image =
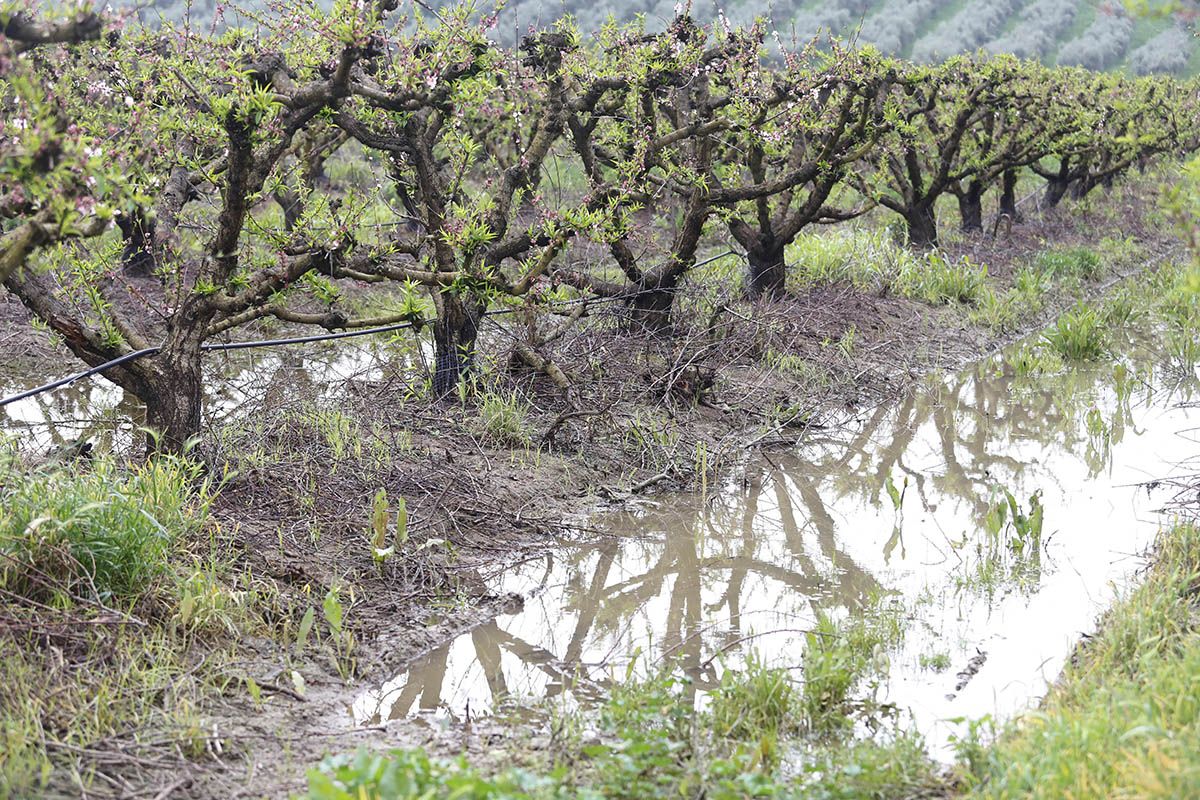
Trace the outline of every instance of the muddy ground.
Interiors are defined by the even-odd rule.
[[[359,747],[422,744],[441,752],[469,752],[483,757],[508,738],[530,735],[487,720],[442,727],[406,721],[355,729],[347,706],[354,694],[465,631],[521,604],[521,597],[490,594],[487,577],[574,537],[591,536],[586,517],[627,502],[632,495],[697,485],[697,462],[706,466],[709,483],[740,468],[761,448],[792,446],[810,426],[833,426],[884,403],[933,370],[952,370],[1042,326],[1076,301],[1100,295],[1118,280],[1179,254],[1182,246],[1158,212],[1153,188],[1135,184],[1077,208],[1031,217],[1008,231],[958,239],[946,245],[948,259],[965,255],[989,268],[989,281],[997,291],[1011,285],[1015,270],[1047,247],[1093,246],[1106,237],[1128,241],[1126,260],[1107,265],[1102,278],[1048,297],[1046,306],[1004,331],[972,323],[969,306],[938,306],[840,285],[801,289],[785,300],[753,307],[735,298],[706,319],[684,313],[673,336],[652,338],[630,331],[618,306],[599,307],[544,351],[573,381],[569,394],[543,375],[509,360],[511,338],[520,327],[503,320],[485,333],[492,393],[520,392],[531,403],[509,441],[481,425],[478,398],[439,404],[404,397],[414,378],[402,368],[348,385],[337,412],[360,453],[303,419],[313,402],[311,387],[265,379],[256,399],[242,405],[237,420],[218,420],[199,452],[217,474],[227,464],[236,470],[215,504],[219,533],[239,571],[248,571],[277,590],[282,614],[297,614],[334,584],[340,587],[355,638],[353,678],[344,681],[329,653],[309,653],[297,660],[280,641],[241,641],[242,670],[264,688],[269,700],[258,707],[235,680],[217,705],[202,710],[211,723],[209,759],[184,761],[164,747],[123,742],[97,746],[97,762],[126,777],[123,791],[98,786],[98,796],[191,797],[276,797],[302,791],[304,770],[325,754]],[[12,298],[0,298],[0,344],[11,371],[70,371],[75,364],[30,324]],[[366,540],[372,499],[380,489],[408,501],[410,539],[401,553],[377,565]],[[293,668],[304,676],[304,695],[290,688]]]

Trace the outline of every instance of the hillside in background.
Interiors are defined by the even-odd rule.
[[[1200,47],[1193,31],[1172,20],[1131,17],[1117,0],[773,0],[732,0],[720,4],[707,0],[695,0],[694,14],[710,21],[723,13],[733,24],[744,24],[766,15],[781,38],[803,40],[828,32],[876,45],[885,52],[925,62],[936,62],[956,53],[983,50],[1005,52],[1051,64],[1078,65],[1098,70],[1123,69],[1135,74],[1164,73],[1193,74],[1200,70]],[[531,26],[543,26],[565,15],[573,15],[584,30],[596,30],[611,16],[623,21],[644,14],[649,28],[659,27],[676,13],[677,0],[511,0],[500,15],[500,37],[511,42]],[[147,23],[161,18],[179,22],[189,11],[195,21],[210,21],[218,0],[156,0],[140,14]],[[260,0],[248,0],[243,7],[265,4]],[[435,0],[434,6],[450,5],[446,0]]]

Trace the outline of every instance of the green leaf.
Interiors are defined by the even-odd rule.
[[[340,634],[343,626],[343,607],[340,601],[336,587],[328,591],[323,601],[323,610],[326,620],[334,634]]]
[[[296,641],[296,653],[300,655],[305,647],[315,621],[315,613],[314,608],[310,605],[303,616],[298,629]]]

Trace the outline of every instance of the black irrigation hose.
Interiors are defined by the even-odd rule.
[[[200,349],[206,352],[235,350],[299,344],[333,340],[393,331],[425,324],[425,320],[420,322],[408,322],[358,330],[293,338],[242,342],[202,344]],[[158,354],[161,350],[161,345],[132,352],[91,368],[52,382],[0,399],[1,407],[56,389],[138,359]]]
[[[432,324],[432,320],[423,319],[369,328],[299,337],[241,342],[202,344],[200,349],[205,352],[226,351],[302,344],[336,340],[413,328],[420,328]],[[55,381],[0,399],[0,408],[19,401],[62,387],[121,365],[141,358],[158,354],[163,347],[156,346],[132,352],[115,359]],[[624,295],[610,298],[588,298],[564,303],[559,306],[627,300],[629,296]],[[510,308],[484,312],[484,316],[497,316],[514,313],[519,310]]]
[[[128,362],[136,360],[145,356],[156,354],[160,351],[162,347],[152,347],[130,353],[118,358],[89,369],[8,397],[0,399],[0,407],[49,391],[68,385],[74,382]]]

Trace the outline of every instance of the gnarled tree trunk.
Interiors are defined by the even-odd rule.
[[[146,387],[141,398],[146,404],[147,428],[153,432],[147,442],[147,451],[178,454],[184,452],[190,441],[200,433],[203,398],[202,347],[206,329],[212,318],[212,312],[202,298],[194,296],[183,304],[175,317],[169,322],[166,341],[161,352],[137,370]]]
[[[1067,193],[1071,186],[1071,182],[1069,178],[1052,177],[1047,179],[1047,184],[1045,192],[1043,196],[1043,203],[1047,208],[1052,208],[1056,207]]]
[[[631,322],[645,332],[655,334],[667,332],[672,328],[672,313],[676,290],[676,280],[652,281],[640,287],[632,299],[631,308]]]
[[[198,352],[194,354],[175,353],[158,356],[162,361],[154,367],[156,376],[147,380],[149,387],[142,399],[146,405],[146,427],[152,432],[147,441],[147,451],[152,452],[178,454],[185,451],[190,441],[200,434],[203,397],[202,371]]]
[[[1007,216],[1013,223],[1022,221],[1021,217],[1017,208],[1016,188],[1018,177],[1015,170],[1008,170],[1003,173],[1002,178],[1001,192],[999,202],[999,211],[1002,216]]]
[[[463,295],[441,293],[437,295],[438,315],[434,323],[435,363],[433,386],[435,397],[444,398],[455,390],[459,382],[472,368],[479,326],[484,310],[484,304],[475,298]]]
[[[908,244],[913,247],[921,249],[932,249],[938,247],[937,219],[932,204],[921,203],[911,209],[903,215],[905,221]]]
[[[960,212],[962,231],[967,233],[978,232],[982,230],[983,212],[982,200],[984,192],[982,188],[973,183],[957,194],[957,198]]]
[[[786,269],[784,248],[779,247],[749,249],[747,255],[749,262],[749,277],[748,296],[753,299],[764,298],[773,299],[784,295],[786,280]]]

